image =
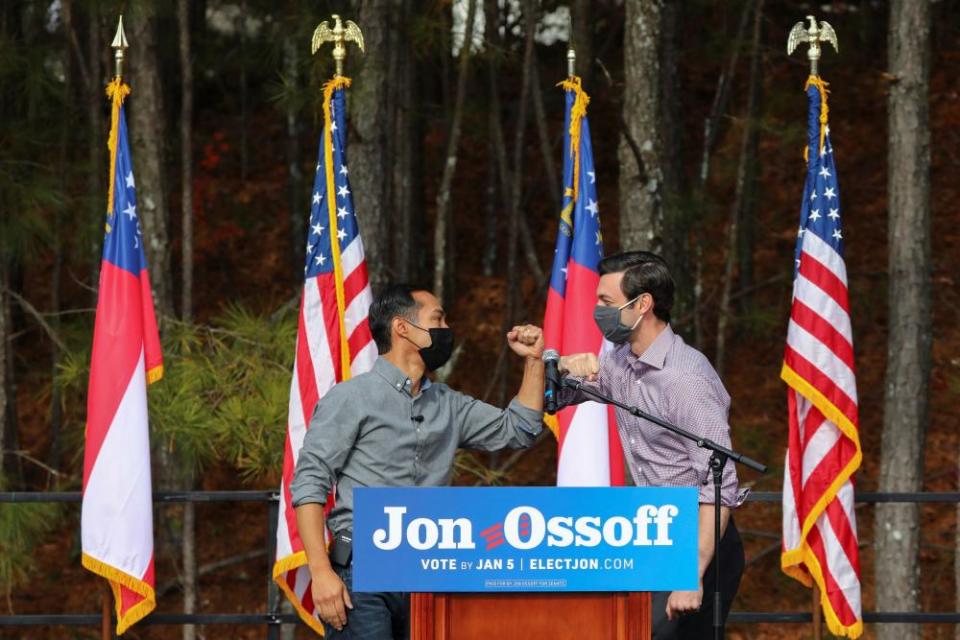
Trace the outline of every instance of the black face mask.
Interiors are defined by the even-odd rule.
[[[433,328],[425,329],[415,324],[409,323],[413,326],[421,330],[428,332],[431,338],[431,344],[427,347],[420,348],[419,352],[427,370],[432,372],[441,367],[448,362],[454,349],[454,337],[452,329],[448,328]]]

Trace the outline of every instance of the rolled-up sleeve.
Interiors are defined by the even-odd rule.
[[[356,403],[351,403],[334,387],[318,403],[311,418],[297,461],[291,488],[292,505],[296,507],[308,503],[324,504],[345,462],[358,434],[360,417],[356,410]]]
[[[460,426],[460,446],[488,451],[493,451],[505,448],[525,448],[530,446],[542,430],[543,413],[525,406],[515,398],[511,401],[506,409],[501,409],[466,395],[454,392],[451,399],[454,419]]]
[[[724,389],[718,388],[719,382],[713,383],[700,375],[693,375],[686,381],[682,397],[673,397],[674,414],[677,425],[727,448],[731,447],[730,427],[728,421],[730,398]],[[714,489],[712,475],[708,464],[712,451],[697,446],[695,442],[684,440],[692,466],[696,473],[699,485],[699,503],[714,503]],[[728,460],[723,471],[721,487],[721,505],[733,508],[737,506],[738,481],[735,462]]]

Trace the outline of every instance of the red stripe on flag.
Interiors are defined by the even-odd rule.
[[[314,604],[312,598],[312,579],[308,584],[301,599],[301,604],[308,612],[312,613],[314,609]]]
[[[809,475],[803,489],[802,509],[798,509],[804,519],[808,516],[818,500],[831,486],[836,479],[855,456],[856,452],[856,447],[850,440],[841,435]]]
[[[544,331],[545,347],[549,349],[554,349],[559,352],[563,346],[565,311],[565,299],[554,289],[550,287],[547,294],[546,310],[544,320]]]
[[[793,492],[795,506],[799,511],[799,503],[803,495],[801,484],[802,474],[802,455],[803,449],[800,443],[800,436],[797,392],[791,389],[788,392],[788,410],[789,422],[788,445],[788,462],[790,471],[789,475]]]
[[[339,382],[343,379],[339,314],[336,294],[335,277],[333,273],[318,275],[316,279],[322,305],[323,321],[326,328],[327,341],[329,345],[332,362],[330,364],[334,371],[334,379]]]
[[[142,316],[144,305],[140,300],[142,289],[141,280],[126,270],[118,267],[107,261],[102,261],[89,378],[83,484],[84,490],[105,438],[139,360],[144,341]]]
[[[847,285],[828,268],[809,253],[802,252],[799,273],[812,282],[834,300],[845,311],[849,312]]]
[[[826,553],[822,537],[818,528],[814,525],[806,538],[821,568],[825,584],[825,592],[838,618],[843,625],[850,626],[856,623],[857,616],[850,606],[832,573],[826,558]]]
[[[568,274],[565,305],[571,312],[566,315],[563,340],[561,353],[566,354],[590,352],[598,353],[602,343],[602,335],[591,314],[597,302],[596,294],[599,278],[598,273],[571,260],[568,263]]]
[[[345,276],[344,283],[344,287],[345,305],[349,307],[355,297],[361,293],[368,285],[369,280],[368,278],[366,262],[364,261],[357,266],[352,272]]]
[[[158,367],[162,366],[162,358],[161,345],[157,326],[149,277],[147,270],[143,269],[138,277],[141,289],[141,300],[144,358],[145,368],[148,373]]]
[[[857,404],[825,374],[788,345],[786,346],[785,359],[786,364],[801,377],[817,389],[853,423],[857,423]]]
[[[852,346],[845,336],[835,329],[833,325],[822,316],[811,309],[800,300],[795,298],[791,315],[791,319],[826,346],[853,371],[854,367],[854,354]]]
[[[296,365],[295,375],[297,376],[298,389],[300,397],[303,423],[308,426],[316,403],[319,397],[316,380],[314,373],[315,369],[309,346],[307,331],[307,321],[304,315],[305,311],[301,304],[301,317],[298,326]]]
[[[828,504],[826,513],[835,534],[851,566],[858,576],[860,575],[860,568],[857,535],[852,527],[846,511],[838,498]]]
[[[285,441],[283,468],[282,499],[283,516],[286,521],[292,552],[296,553],[304,548],[297,528],[295,511],[292,504],[292,495],[290,487],[293,480],[295,468],[294,457],[290,440],[288,425],[288,432]]]
[[[825,419],[823,415],[815,405],[810,404],[806,417],[803,424],[802,435],[803,441],[802,446],[802,450],[806,450],[807,445],[819,429]]]
[[[802,490],[797,506],[798,513],[803,523],[811,513],[813,508],[842,470],[841,458],[843,437],[834,443],[809,474]]]
[[[366,316],[362,321],[354,330],[347,341],[349,346],[352,362],[356,355],[372,341],[372,335],[369,324],[369,319]]]

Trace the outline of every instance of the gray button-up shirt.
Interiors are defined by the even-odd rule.
[[[335,534],[352,528],[354,487],[446,486],[451,479],[455,454],[458,447],[491,450],[529,447],[542,429],[542,412],[527,408],[514,399],[505,411],[451,389],[447,385],[425,381],[416,397],[411,395],[412,382],[395,365],[380,357],[371,371],[336,385],[327,392],[315,408],[298,457],[291,489],[293,507],[308,503],[325,504],[331,488],[336,485],[335,504],[328,517],[328,526]]]
[[[730,397],[714,369],[703,354],[685,343],[668,325],[640,357],[635,356],[628,342],[601,356],[597,381],[583,384],[628,405],[637,406],[643,411],[730,448],[731,443],[728,419]],[[616,409],[618,430],[633,480],[637,486],[698,486],[700,503],[713,503],[714,489],[708,463],[711,452],[659,426]],[[727,461],[722,478],[721,497],[724,506],[737,506],[742,499],[738,494],[738,483],[734,461]],[[566,389],[559,395],[562,401],[580,402],[590,399],[586,394]]]

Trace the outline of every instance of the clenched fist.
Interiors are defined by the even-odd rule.
[[[598,357],[592,353],[582,353],[564,356],[560,358],[559,367],[562,374],[569,374],[575,377],[583,378],[589,381],[595,381],[600,368]]]
[[[514,326],[513,329],[507,333],[507,340],[510,347],[516,354],[534,359],[541,359],[544,349],[544,341],[542,329],[533,325]]]

